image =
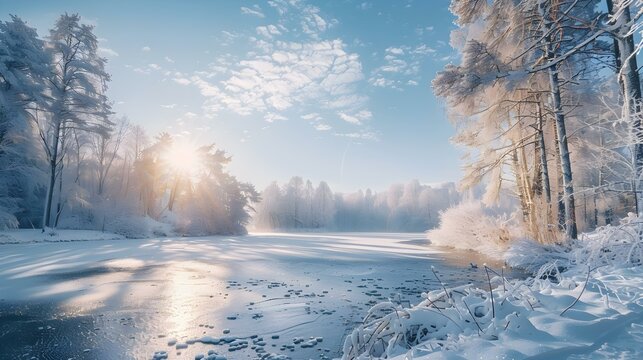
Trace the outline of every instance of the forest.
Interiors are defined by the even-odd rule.
[[[450,44],[460,51],[462,58],[458,64],[448,64],[436,76],[432,83],[435,94],[445,101],[449,118],[457,130],[452,142],[468,150],[463,161],[464,175],[460,185],[465,189],[481,184],[486,188],[480,200],[484,207],[496,203],[502,191],[509,191],[518,204],[513,221],[523,235],[543,243],[554,243],[578,237],[579,232],[591,231],[599,226],[616,223],[629,212],[640,215],[643,210],[641,191],[643,160],[641,113],[641,87],[637,55],[642,45],[633,38],[640,29],[641,4],[631,1],[480,1],[453,1],[450,9],[456,17],[457,28],[451,32]],[[468,209],[450,211],[451,216],[463,215]]]
[[[260,196],[252,185],[238,180],[224,169],[232,158],[214,145],[198,146],[164,132],[151,138],[141,126],[131,124],[126,117],[111,112],[112,101],[105,95],[111,78],[106,69],[106,59],[98,55],[98,41],[90,25],[83,24],[78,14],[65,14],[60,16],[46,38],[40,38],[36,31],[17,16],[0,23],[0,198],[0,228],[58,228],[103,230],[134,237],[175,234],[243,234],[251,216],[252,203],[257,202]]]
[[[436,186],[423,185],[417,180],[402,184],[392,184],[387,191],[375,192],[370,189],[362,190],[352,193],[334,193],[326,182],[321,181],[316,188],[309,179],[305,181],[300,177],[293,177],[289,182],[281,186],[274,182],[261,192],[262,200],[257,206],[251,226],[258,230],[289,230],[378,231],[401,232],[420,232],[438,226],[440,212],[460,202],[463,195],[459,193],[453,183],[440,184]]]
[[[109,359],[405,360],[460,359],[643,359],[643,91],[641,84],[643,37],[643,0],[526,0],[336,1],[283,0],[227,2],[195,1],[60,1],[0,2],[0,10],[10,10],[0,21],[0,358]]]

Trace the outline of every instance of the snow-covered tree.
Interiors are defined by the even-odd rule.
[[[313,219],[312,226],[315,228],[329,228],[333,226],[333,221],[335,213],[335,208],[334,199],[332,191],[326,182],[321,181],[315,190],[313,202]]]
[[[93,32],[93,26],[82,24],[79,14],[63,14],[56,22],[49,35],[47,49],[52,58],[51,73],[48,80],[48,94],[51,103],[47,111],[38,122],[40,135],[49,165],[49,179],[44,207],[43,226],[52,226],[52,207],[56,181],[59,183],[59,195],[62,187],[62,169],[65,152],[70,141],[70,134],[75,130],[99,133],[107,135],[112,124],[108,118],[111,113],[110,104],[105,94],[106,86],[109,76],[105,70],[106,60],[98,55],[98,41]],[[61,210],[59,200],[58,209],[58,217]]]
[[[44,42],[38,38],[37,32],[18,17],[12,15],[9,21],[0,21],[0,228],[16,227],[20,224],[17,216],[20,212],[30,223],[31,215],[30,203],[43,176],[39,167],[41,159],[35,149],[36,138],[31,120],[45,104],[45,82],[48,75],[49,56],[44,50]]]
[[[436,94],[447,99],[451,118],[459,132],[453,140],[471,149],[463,182],[464,187],[471,187],[483,181],[487,183],[487,203],[494,201],[505,183],[510,183],[520,201],[524,221],[534,236],[542,240],[551,236],[540,233],[541,229],[551,227],[553,212],[557,210],[553,205],[552,193],[556,193],[561,206],[558,212],[562,217],[567,237],[575,238],[577,233],[572,148],[576,139],[570,138],[569,127],[574,128],[582,110],[577,98],[587,90],[576,86],[578,80],[589,77],[597,77],[608,53],[602,37],[606,31],[596,29],[602,17],[596,0],[545,1],[537,0],[472,2],[454,0],[451,9],[457,17],[459,28],[452,33],[452,45],[461,51],[462,59],[459,65],[448,64],[432,83]],[[552,152],[556,166],[549,166]]]
[[[96,191],[98,195],[103,195],[110,172],[118,155],[119,150],[129,129],[129,124],[127,118],[121,118],[113,122],[116,124],[112,132],[108,133],[94,133],[91,139],[91,148],[93,157],[96,161]]]
[[[256,230],[319,229],[349,231],[424,231],[436,225],[439,212],[460,201],[460,195],[450,183],[437,186],[422,185],[419,181],[414,180],[406,184],[393,184],[388,191],[376,193],[369,189],[365,191],[361,190],[351,193],[333,193],[329,185],[323,181],[315,188],[309,180],[304,181],[301,177],[294,177],[282,188],[275,182],[271,183],[261,194],[262,201],[257,205],[257,210],[252,223]],[[294,220],[295,208],[297,212],[299,221]],[[311,213],[307,213],[307,207],[312,205]]]

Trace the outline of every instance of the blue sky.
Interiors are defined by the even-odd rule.
[[[294,174],[316,181],[327,180],[334,190],[349,191],[359,188],[385,189],[389,184],[416,179],[428,183],[457,180],[459,176],[459,152],[448,142],[453,130],[446,118],[443,106],[432,94],[430,83],[436,72],[457,56],[448,44],[453,18],[448,9],[449,0],[413,1],[204,1],[28,1],[0,0],[1,14],[17,14],[45,35],[59,14],[66,12],[78,12],[87,23],[95,25],[103,56],[108,58],[108,70],[112,75],[109,92],[117,113],[146,128],[151,136],[165,130],[201,144],[214,142],[234,157],[229,170],[241,179],[255,184],[261,189],[272,180],[285,181]]]

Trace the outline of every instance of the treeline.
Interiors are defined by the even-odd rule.
[[[46,38],[40,38],[36,31],[15,15],[0,24],[0,228],[31,227],[53,228],[57,227],[106,230],[133,236],[170,233],[193,234],[238,233],[245,231],[251,203],[258,200],[258,194],[251,185],[240,182],[224,170],[230,159],[224,152],[212,146],[184,150],[179,156],[185,156],[191,167],[185,169],[176,158],[180,140],[164,133],[151,140],[141,127],[132,125],[124,118],[116,118],[111,110],[111,102],[106,93],[110,77],[105,68],[106,60],[98,55],[98,41],[91,26],[83,24],[77,14],[63,14],[58,19]]]
[[[262,201],[258,206],[252,224],[258,230],[309,230],[313,229],[339,231],[424,231],[437,225],[440,211],[460,202],[461,196],[452,183],[435,186],[422,185],[416,180],[403,184],[393,184],[387,191],[375,192],[369,189],[352,193],[334,193],[326,182],[321,182],[315,187],[309,179],[305,181],[300,177],[293,177],[288,183],[281,186],[274,181],[261,193]]]
[[[641,30],[642,1],[638,0],[495,0],[491,1],[453,0],[450,8],[456,18],[457,29],[451,33],[451,43],[461,54],[460,64],[449,64],[433,80],[434,93],[446,100],[450,118],[457,130],[454,141],[468,149],[463,186],[467,188],[482,183],[486,184],[485,203],[493,205],[502,189],[511,189],[519,203],[519,218],[526,233],[542,242],[556,241],[565,238],[576,238],[579,231],[610,223],[628,212],[642,213],[643,137],[641,121],[641,87],[637,55],[641,46],[634,41],[634,34]]]

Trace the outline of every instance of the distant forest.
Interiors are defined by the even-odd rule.
[[[291,230],[295,229],[308,230],[314,229],[344,231],[424,231],[439,225],[439,212],[459,203],[462,197],[452,182],[435,186],[423,185],[417,179],[404,184],[392,184],[387,191],[375,192],[369,189],[352,193],[334,193],[326,182],[321,182],[315,187],[310,180],[304,180],[300,177],[294,177],[287,184],[281,185],[273,181],[261,194],[263,200],[257,206],[252,225],[257,230]]]

